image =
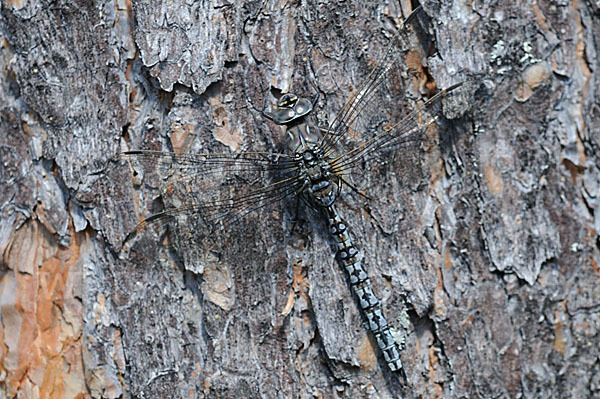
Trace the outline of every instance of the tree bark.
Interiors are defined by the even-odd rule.
[[[432,397],[449,398],[600,398],[600,202],[599,5],[592,1],[520,3],[479,1],[465,4],[428,1],[422,6],[431,19],[413,46],[420,49],[400,84],[416,97],[407,99],[409,109],[432,92],[468,79],[480,82],[468,110],[440,124],[438,144],[415,160],[401,149],[364,178],[370,200],[346,191],[336,204],[348,222],[389,321],[397,332],[406,331],[402,357],[407,379],[404,384],[385,367],[341,273],[323,221],[311,209],[287,200],[235,222],[225,233],[202,240],[181,220],[166,231],[152,225],[127,252],[123,247],[136,224],[166,205],[160,181],[119,157],[127,149],[185,150],[190,152],[271,151],[282,146],[282,130],[256,111],[282,93],[293,91],[306,97],[321,92],[316,115],[324,127],[351,95],[411,10],[410,2],[255,2],[63,2],[6,0],[1,3],[0,156],[0,234],[1,268],[0,383],[5,397],[51,398],[184,398]]]

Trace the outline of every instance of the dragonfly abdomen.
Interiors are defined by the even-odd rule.
[[[359,252],[352,243],[346,224],[333,205],[324,208],[327,210],[330,231],[336,240],[338,250],[337,255],[345,270],[352,288],[357,298],[368,325],[375,338],[389,368],[393,371],[398,371],[402,369],[400,357],[400,350],[391,333],[390,328],[383,314],[381,304],[373,292],[370,280],[358,256]]]

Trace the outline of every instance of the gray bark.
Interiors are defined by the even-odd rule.
[[[289,90],[309,97],[316,87],[322,95],[317,115],[322,124],[335,115],[411,10],[408,2],[196,2],[56,2],[4,0],[0,9],[2,33],[0,95],[0,227],[2,319],[1,384],[5,397],[144,397],[287,398],[291,397],[600,398],[600,198],[599,9],[593,1],[522,3],[477,1],[469,5],[426,2],[423,7],[432,20],[416,61],[407,67],[402,84],[418,95],[471,78],[483,82],[468,111],[440,125],[438,145],[413,160],[402,149],[365,178],[370,202],[349,191],[337,202],[366,258],[368,271],[389,322],[399,331],[408,328],[402,358],[408,379],[404,385],[382,363],[336,262],[325,225],[313,211],[287,200],[251,214],[215,237],[198,242],[197,232],[179,234],[183,221],[166,231],[152,225],[127,253],[121,247],[138,222],[164,206],[160,182],[119,157],[126,149],[182,149],[193,152],[279,149],[282,131],[253,109]],[[421,81],[411,78],[410,69],[419,69]],[[400,316],[408,311],[408,325]]]

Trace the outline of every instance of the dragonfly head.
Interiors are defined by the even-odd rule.
[[[290,93],[286,93],[280,98],[277,104],[277,109],[273,115],[273,121],[280,125],[286,125],[297,121],[312,111],[312,104],[310,100],[304,98],[300,98],[294,94]]]
[[[298,96],[292,93],[287,93],[283,95],[282,95],[277,104],[278,109],[279,108],[293,108],[298,101]]]

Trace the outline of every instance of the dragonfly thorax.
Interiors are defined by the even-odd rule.
[[[317,127],[308,123],[305,117],[314,109],[311,100],[300,98],[293,94],[284,94],[278,102],[277,107],[272,119],[277,124],[286,126],[286,131],[289,150],[293,152],[298,163],[297,177],[302,181],[302,193],[315,206],[327,207],[333,204],[340,190],[339,178],[332,172],[332,168],[328,158],[321,148],[322,138]]]
[[[303,122],[287,126],[286,132],[287,136],[287,145],[288,149],[298,156],[299,156],[307,151],[317,149],[320,143],[321,136],[317,133],[318,129],[302,120]]]
[[[307,149],[300,153],[295,154],[301,160],[298,175],[304,182],[304,187],[303,194],[307,196],[310,202],[317,206],[328,207],[334,203],[340,191],[340,186],[338,177],[332,173],[329,161],[325,154],[316,146]]]

